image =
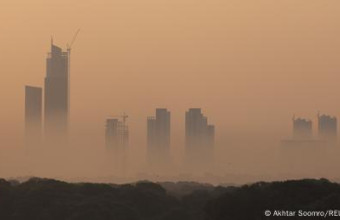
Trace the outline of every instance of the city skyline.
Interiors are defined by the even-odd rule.
[[[45,92],[45,112],[45,118],[44,122],[45,126],[44,139],[42,146],[52,145],[48,141],[53,131],[57,134],[55,137],[60,140],[52,144],[55,150],[66,144],[68,126],[69,96],[69,52],[62,52],[62,49],[56,46],[51,42],[51,50],[46,61],[47,69],[45,81],[45,86],[49,92]],[[185,155],[181,162],[183,168],[190,172],[198,169],[202,171],[212,171],[215,163],[214,158],[215,151],[214,147],[215,139],[215,126],[208,123],[207,117],[203,115],[200,108],[190,108],[185,114]],[[149,166],[149,171],[164,172],[165,167],[170,167],[172,163],[170,141],[170,112],[165,108],[156,108],[156,115],[147,117],[147,154],[146,159]],[[128,145],[129,139],[127,126],[125,129],[125,121],[128,116],[124,113],[121,117],[122,121],[116,118],[107,119],[106,124],[105,139],[109,166],[108,169],[113,173],[125,176],[128,165]],[[301,150],[300,147],[310,145],[320,147],[326,143],[324,141],[336,143],[337,129],[337,118],[327,115],[318,113],[318,137],[321,139],[313,141],[313,130],[312,121],[307,119],[293,117],[293,138],[296,141],[283,141],[282,143],[294,146],[294,148]],[[40,89],[40,94],[43,90],[40,88],[26,86],[26,122],[28,122],[31,116],[27,113],[31,109],[35,109],[40,115],[40,121],[42,114],[37,110],[42,103],[37,101],[42,94],[34,95],[34,90]],[[49,114],[59,117],[50,127],[46,126],[50,119],[48,118]],[[26,133],[33,132],[26,125]],[[61,80],[56,82],[58,84],[52,85],[55,79]],[[61,96],[53,95],[53,91],[56,94],[65,94]],[[67,151],[60,151],[61,155]],[[59,115],[57,109],[61,110]],[[34,99],[37,104],[34,105]],[[54,89],[52,91],[49,86]]]
[[[44,142],[42,146],[52,146],[52,151],[66,146],[68,137],[67,130],[68,132],[69,92],[69,50],[63,53],[61,48],[56,46],[51,42],[51,53],[49,53],[46,64],[47,68],[45,82],[45,99]],[[187,172],[195,174],[198,169],[201,172],[210,172],[214,170],[215,164],[215,126],[208,123],[207,117],[203,115],[201,108],[190,108],[185,114],[185,151],[184,156],[179,163],[179,166]],[[170,112],[165,108],[156,108],[156,112],[155,116],[148,116],[147,121],[147,149],[146,162],[148,165],[147,172],[163,172],[167,170],[172,172],[172,157],[170,142]],[[313,130],[312,121],[307,119],[293,117],[293,140],[285,140],[281,142],[285,148],[295,149],[301,151],[305,147],[314,147],[322,149],[325,145],[332,145],[337,144],[337,119],[331,116],[318,114],[318,136],[321,140],[313,140]],[[126,119],[128,116],[124,113],[121,117],[122,121],[116,118],[106,119],[105,143],[107,151],[107,160],[109,173],[117,175],[126,176],[129,165],[128,158],[130,157],[128,144],[129,140],[128,129],[125,124]],[[26,98],[26,113],[31,105],[27,105],[29,99]],[[55,121],[49,122],[50,118],[57,117]],[[61,156],[68,151],[61,150]],[[26,92],[29,92],[31,87],[26,87]],[[174,155],[178,165],[178,155]],[[51,133],[55,138],[51,139]],[[49,128],[46,124],[50,124]]]
[[[36,0],[13,0],[2,2],[0,9],[0,74],[0,198],[0,219],[141,219],[146,220],[191,219],[271,219],[275,217],[340,217],[340,211],[336,206],[340,200],[340,141],[339,136],[340,98],[340,12],[340,0],[284,0],[278,1],[254,0],[60,0],[56,1]]]
[[[154,103],[173,109],[176,105],[181,108],[178,113],[192,106],[203,107],[213,115],[219,115],[216,121],[228,129],[239,122],[244,127],[252,126],[251,131],[266,117],[269,111],[278,116],[270,118],[268,126],[276,126],[284,124],[285,120],[275,123],[275,118],[289,118],[294,112],[303,114],[311,109],[324,111],[336,115],[335,97],[330,98],[327,91],[322,89],[326,85],[332,91],[337,91],[335,81],[338,66],[335,61],[336,41],[332,34],[335,30],[332,25],[320,27],[306,27],[314,18],[315,10],[311,5],[295,10],[288,4],[280,3],[282,10],[277,16],[271,13],[268,7],[263,7],[263,2],[256,6],[246,6],[241,3],[235,3],[236,10],[249,9],[249,14],[242,13],[238,25],[223,23],[215,18],[208,19],[211,12],[218,9],[207,3],[208,12],[199,17],[200,7],[190,9],[188,5],[182,10],[193,13],[193,18],[208,20],[200,30],[194,21],[187,21],[182,25],[178,25],[178,20],[174,21],[177,28],[192,27],[193,33],[185,32],[183,36],[176,32],[168,38],[152,28],[159,28],[168,34],[171,30],[157,23],[143,24],[144,31],[141,40],[132,35],[138,31],[136,23],[140,17],[144,21],[150,21],[148,17],[140,16],[144,10],[151,12],[151,17],[167,22],[174,16],[166,12],[163,16],[150,9],[146,9],[140,5],[136,9],[139,15],[128,20],[122,12],[116,13],[110,2],[102,15],[111,18],[118,17],[117,23],[112,23],[100,17],[92,22],[83,14],[74,13],[77,6],[72,6],[64,15],[71,23],[65,24],[60,20],[53,19],[60,16],[55,12],[51,15],[46,14],[48,3],[41,3],[42,7],[30,10],[25,3],[16,7],[32,17],[35,30],[39,30],[39,36],[36,32],[28,33],[30,39],[22,42],[19,37],[27,30],[18,23],[14,23],[12,29],[6,22],[5,26],[11,30],[4,34],[6,40],[13,39],[7,47],[3,42],[6,52],[20,46],[22,53],[8,53],[4,60],[3,72],[14,72],[10,76],[6,76],[12,88],[3,85],[4,93],[13,95],[15,100],[22,101],[22,96],[15,92],[24,84],[41,85],[45,67],[42,58],[49,49],[48,38],[52,34],[57,45],[67,45],[77,27],[84,27],[84,32],[77,43],[80,47],[76,48],[77,55],[73,61],[75,74],[71,76],[73,83],[79,81],[84,83],[71,86],[80,99],[71,94],[76,112],[81,110],[85,113],[71,116],[75,122],[81,123],[86,116],[94,111],[103,118],[110,113],[97,110],[86,102],[86,97],[92,104],[95,99],[88,89],[95,85],[102,88],[95,92],[103,100],[96,100],[100,107],[108,106],[106,94],[114,94],[126,88],[131,88],[129,101],[136,104],[125,104],[123,98],[118,99],[122,109],[133,110],[143,103],[137,100],[149,96],[150,110],[142,112],[144,116],[153,108],[157,107]],[[266,18],[272,18],[282,24],[281,29],[268,22],[263,22],[264,30],[277,30],[267,33],[269,40],[255,38],[251,41],[235,38],[245,36],[236,30],[240,29],[247,33],[260,34],[247,25],[253,23],[249,17],[257,9],[265,13]],[[294,25],[279,16],[289,12],[296,17],[298,11],[306,16]],[[308,33],[303,32],[301,37],[291,32],[292,28],[313,32],[315,37],[306,42],[300,39]],[[10,119],[3,118],[4,123],[9,124],[14,120],[18,125],[23,118],[19,110],[13,110]],[[162,86],[158,89],[164,97],[164,103],[153,93],[158,87],[146,81],[156,80]],[[277,104],[266,108],[261,107],[273,99],[269,95],[272,88],[276,93]],[[159,58],[155,59],[150,53],[155,47],[148,41],[154,39],[161,47],[157,52]],[[171,93],[170,85],[176,85],[184,96],[181,101],[174,101],[179,92]],[[319,14],[333,14],[334,10],[328,6],[322,6]],[[42,21],[34,22],[34,14],[40,15],[51,21],[48,25]],[[216,40],[216,44],[211,44],[201,36],[209,30],[212,32],[207,39]],[[12,103],[4,108],[11,113],[11,109],[20,109],[20,104]],[[191,52],[193,47],[201,49],[207,55],[195,57],[196,51]],[[228,109],[220,103],[224,100],[218,97],[221,92],[227,102],[231,103]],[[280,111],[288,104],[297,107],[286,113]],[[218,108],[229,111],[231,116],[220,116]],[[262,43],[272,47],[273,51],[260,50]],[[19,60],[27,67],[26,71],[13,63]],[[223,13],[232,20],[237,20],[236,14]],[[90,124],[99,129],[101,125],[97,119]],[[222,16],[222,11],[227,13],[230,9],[224,8],[217,11],[217,15]],[[312,86],[303,92],[300,88],[310,82]],[[320,22],[333,24],[334,21],[327,17]],[[17,134],[20,128],[17,124],[10,132]],[[8,6],[11,10],[2,13],[5,17],[16,8]],[[260,62],[251,61],[254,52],[258,52],[256,58]],[[107,32],[100,26],[94,24],[103,23],[108,28]],[[128,24],[132,29],[118,28],[123,24]],[[135,85],[129,81],[134,78],[141,83]],[[224,41],[233,42],[236,46],[224,45]],[[94,11],[102,11],[102,7],[95,5]],[[176,83],[176,79],[183,75],[182,83]],[[191,99],[197,91],[201,98]],[[233,98],[233,94],[237,94],[243,102]],[[83,123],[72,130],[77,130],[87,124]],[[195,40],[194,45],[186,44],[191,39]],[[126,4],[119,3],[127,13]],[[22,34],[16,35],[14,30],[21,30]],[[294,48],[298,48],[294,54],[288,52]],[[211,97],[216,100],[206,106]],[[191,106],[184,106],[183,102],[191,102]],[[81,8],[81,12],[86,13],[89,9]],[[270,64],[259,67],[256,63]],[[312,49],[319,53],[306,53]],[[182,18],[185,15],[174,9]],[[184,94],[185,86],[191,89]],[[174,53],[169,49],[174,44]],[[257,89],[258,93],[252,94],[253,89]],[[195,74],[197,82],[191,80]],[[218,27],[223,28],[220,32],[216,32]],[[295,60],[300,58],[300,62],[296,65]],[[185,62],[178,62],[186,56]],[[285,131],[291,124],[286,123]],[[220,33],[221,39],[214,37]],[[154,60],[161,65],[153,65]],[[171,73],[175,77],[169,77],[167,73]],[[265,19],[256,16],[261,22]],[[280,45],[283,40],[287,45]],[[208,27],[215,22],[216,26]],[[275,60],[267,59],[275,56]],[[149,87],[145,92],[138,93]],[[249,47],[244,46],[244,40]],[[143,52],[148,54],[143,58]],[[171,65],[172,59],[176,65]],[[100,76],[95,78],[93,73]],[[257,117],[246,116],[253,114]],[[321,97],[328,97],[327,101]],[[137,47],[128,47],[132,44]],[[103,58],[112,56],[112,59]],[[289,91],[285,92],[287,85]],[[324,39],[328,39],[329,45]],[[221,62],[227,62],[224,66]]]
[[[216,127],[214,152],[215,151],[216,172],[220,174],[226,172],[260,175],[264,172],[277,175],[279,141],[292,138],[292,115],[302,116],[313,121],[313,137],[317,138],[317,111],[339,118],[340,112],[338,77],[339,70],[338,53],[340,46],[338,42],[339,29],[337,23],[339,2],[327,4],[312,0],[307,4],[302,1],[269,3],[265,0],[240,2],[235,0],[224,2],[217,0],[195,3],[189,0],[168,2],[149,0],[143,3],[135,0],[119,1],[100,0],[101,5],[87,0],[80,3],[63,0],[53,3],[39,0],[28,3],[5,2],[0,9],[0,25],[3,31],[0,45],[3,50],[1,71],[3,78],[0,83],[0,94],[2,102],[0,131],[0,173],[14,175],[25,168],[24,157],[21,153],[25,143],[25,106],[24,85],[44,87],[46,72],[46,53],[51,51],[49,39],[53,34],[53,43],[67,52],[67,43],[71,43],[76,29],[81,28],[81,32],[72,51],[69,100],[71,104],[68,112],[70,157],[67,172],[97,175],[96,171],[105,166],[101,164],[105,151],[105,121],[111,113],[126,112],[129,116],[129,156],[134,170],[146,170],[139,164],[144,164],[147,152],[146,117],[151,115],[156,108],[167,108],[171,113],[171,143],[170,154],[174,156],[174,167],[181,172],[179,165],[185,156],[185,112],[190,108],[201,108],[203,112]],[[325,162],[331,164],[333,160],[331,154]],[[61,174],[56,166],[54,174]],[[80,159],[72,160],[71,154]],[[266,164],[271,164],[274,168],[267,168]]]
[[[69,138],[68,132],[69,128],[70,84],[70,46],[67,47],[67,51],[63,52],[62,48],[54,44],[52,37],[51,44],[51,50],[48,54],[46,61],[46,73],[44,90],[39,87],[25,86],[25,120],[26,146],[28,150],[37,149],[31,156],[37,160],[39,154],[44,151],[51,155],[58,151],[62,159],[67,153],[70,146],[68,142]],[[211,170],[214,158],[215,126],[208,123],[207,117],[203,115],[200,108],[190,108],[185,114],[185,143],[186,153],[182,166],[191,172],[199,167],[206,171]],[[147,116],[147,154],[146,158],[148,170],[152,172],[160,172],[169,171],[173,165],[171,151],[171,113],[165,108],[156,108],[155,116]],[[108,168],[112,174],[125,176],[128,168],[129,134],[129,129],[127,123],[128,115],[124,114],[106,119],[105,130],[105,143]],[[78,30],[72,42],[73,43],[78,34]]]

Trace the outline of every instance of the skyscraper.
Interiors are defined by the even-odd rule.
[[[68,122],[69,112],[69,51],[63,53],[62,49],[56,46],[52,42],[51,47],[51,51],[48,55],[46,62],[47,68],[46,67],[45,88],[45,122],[45,136],[48,142],[55,144],[57,142],[61,144],[65,144],[67,139]]]
[[[106,144],[107,150],[111,151],[115,151],[119,152],[125,150],[128,144],[128,135],[129,137],[128,130],[128,126],[123,122],[115,118],[111,119],[107,119],[106,122],[106,134],[105,132],[106,139]]]
[[[127,151],[129,135],[128,127],[126,124],[125,115],[122,122],[116,118],[111,118],[106,120],[105,142],[109,160],[109,164],[113,166],[111,170],[112,170],[121,174],[125,172],[126,167]]]
[[[312,121],[307,119],[299,118],[295,119],[295,116],[293,119],[293,138],[297,140],[304,140],[311,139],[313,134],[312,133]]]
[[[42,88],[39,87],[25,86],[25,130],[26,144],[30,149],[38,147],[40,145],[42,132]]]
[[[185,119],[186,155],[186,162],[194,167],[199,168],[209,167],[211,165],[213,157],[214,140],[215,132],[215,128],[213,125],[209,125],[207,118],[202,113],[200,108],[192,108],[186,112]]]
[[[147,117],[147,135],[148,155],[148,159],[149,165],[156,167],[162,166],[160,167],[168,166],[170,161],[170,113],[167,109],[163,108],[157,108],[156,111],[156,117]]]
[[[337,137],[337,119],[338,118],[327,115],[318,115],[318,135],[321,140],[332,141],[336,141]]]

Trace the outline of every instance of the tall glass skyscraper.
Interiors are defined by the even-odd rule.
[[[45,84],[45,103],[45,121],[44,119],[45,127],[44,126],[46,140],[53,143],[56,141],[61,142],[61,144],[67,140],[68,127],[69,107],[69,51],[63,53],[62,49],[56,46],[52,42],[51,47],[51,51],[48,55],[46,62],[47,67],[46,71]]]

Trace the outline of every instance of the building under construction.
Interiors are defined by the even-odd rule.
[[[125,175],[126,169],[127,151],[129,139],[129,134],[128,127],[126,123],[126,120],[128,116],[124,114],[124,115],[118,117],[110,118],[106,120],[105,141],[106,145],[109,167],[110,172],[114,172],[116,174]],[[122,118],[121,120],[118,118]]]
[[[45,135],[50,144],[62,141],[63,145],[67,137],[68,122],[69,112],[69,52],[63,52],[61,48],[56,46],[52,42],[51,46],[51,50],[46,61],[47,65],[47,71],[45,81],[45,94],[44,96],[45,100],[44,105],[45,103],[45,122]]]
[[[72,46],[80,30],[78,30],[66,50],[64,50],[54,44],[52,38],[51,45],[51,50],[46,59],[46,75],[45,79],[44,102],[44,126],[45,138],[48,142],[49,145],[54,145],[57,143],[61,146],[67,144],[68,134],[68,130],[70,106],[70,55]]]
[[[111,118],[106,120],[106,147],[108,150],[119,151],[120,151],[124,149],[128,146],[128,137],[129,135],[128,130],[128,126],[126,125],[125,118],[124,120],[120,120],[117,118]]]

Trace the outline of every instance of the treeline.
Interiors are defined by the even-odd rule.
[[[264,210],[270,210],[272,215],[274,210],[288,210],[292,211],[303,210],[319,210],[340,209],[340,185],[324,179],[316,180],[309,179],[292,181],[267,183],[263,182],[237,187],[216,187],[194,183],[163,183],[157,184],[149,182],[139,182],[135,184],[116,185],[104,184],[77,183],[77,184],[48,179],[33,178],[22,183],[0,179],[0,220],[7,220],[142,220],[245,220],[268,219],[282,219],[278,217],[265,217]],[[287,219],[297,219],[300,217],[296,216]],[[322,219],[320,218],[312,218],[307,219]]]

